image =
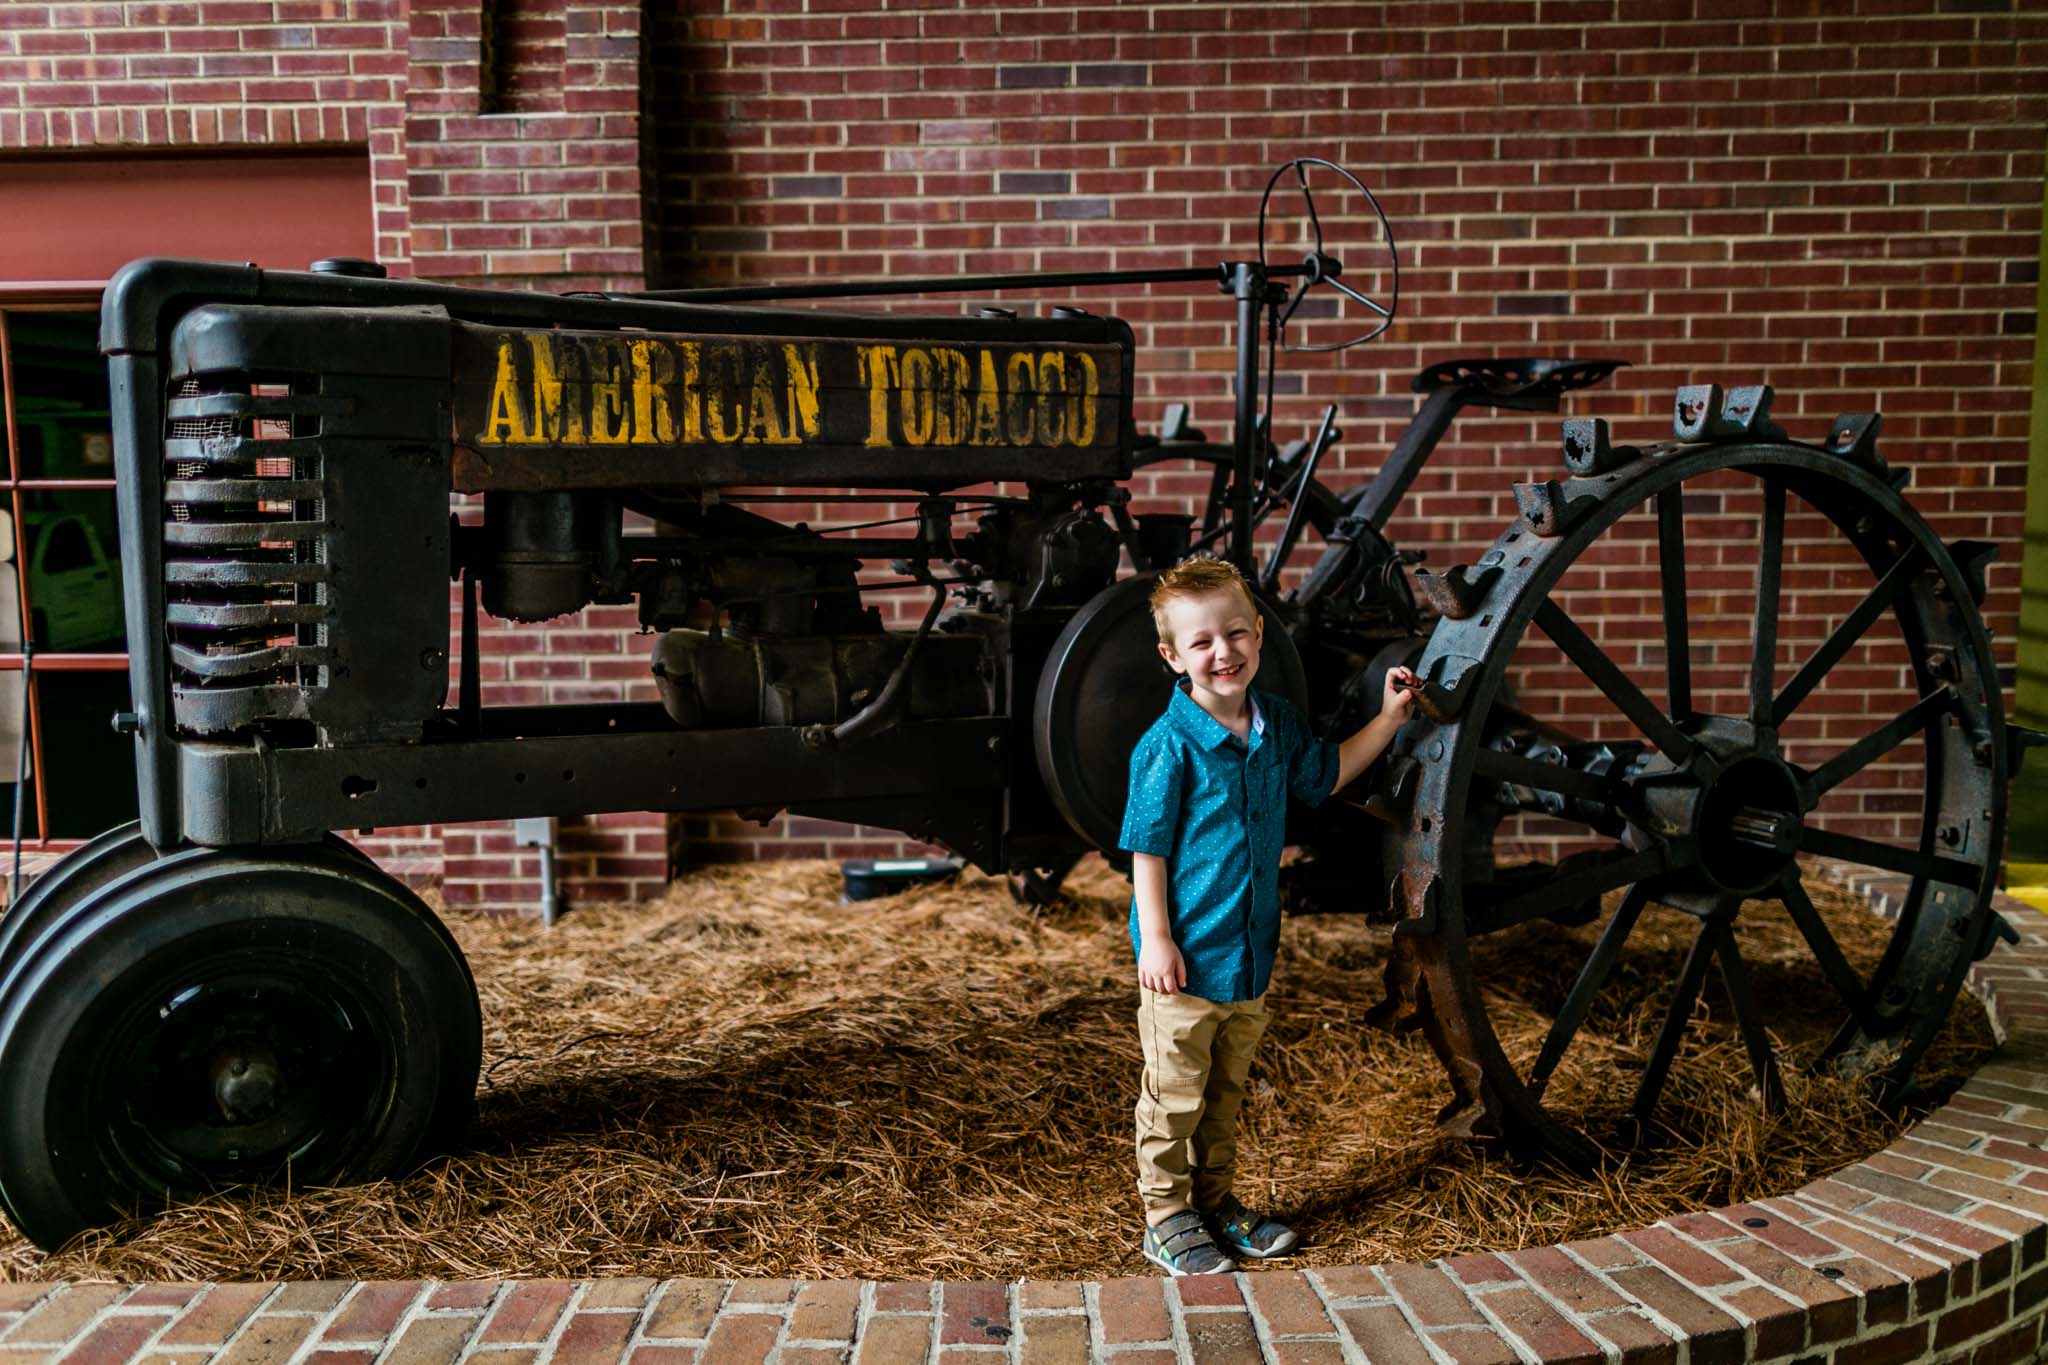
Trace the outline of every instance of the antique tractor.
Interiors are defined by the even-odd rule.
[[[40,1245],[168,1198],[237,1183],[339,1183],[401,1172],[458,1141],[471,1112],[481,1044],[476,992],[455,942],[420,900],[332,830],[627,810],[778,809],[893,828],[943,844],[1042,897],[1085,851],[1114,852],[1130,745],[1166,697],[1145,614],[1152,572],[1194,550],[1227,553],[1260,584],[1270,628],[1261,686],[1290,695],[1328,732],[1361,724],[1395,661],[1425,676],[1420,715],[1347,799],[1292,813],[1291,907],[1383,913],[1395,923],[1386,1014],[1422,1026],[1451,1074],[1450,1125],[1590,1160],[1594,1141],[1544,1107],[1545,1086],[1648,906],[1698,921],[1661,1036],[1635,1078],[1637,1112],[1652,1116],[1708,965],[1720,965],[1766,1103],[1777,1103],[1776,1061],[1730,927],[1745,902],[1782,901],[1840,1001],[1831,1055],[1900,1086],[2000,923],[1990,908],[2014,741],[1978,608],[1986,546],[1943,544],[1902,498],[1870,417],[1843,418],[1815,445],[1773,427],[1767,388],[1681,392],[1673,444],[1616,447],[1598,422],[1567,424],[1566,478],[1516,486],[1518,514],[1474,567],[1414,575],[1382,529],[1456,415],[1469,406],[1544,413],[1618,361],[1464,360],[1423,370],[1419,413],[1369,483],[1335,490],[1316,477],[1336,429],[1278,445],[1258,410],[1281,332],[1307,301],[1341,297],[1377,331],[1394,313],[1396,264],[1350,274],[1323,248],[1305,161],[1288,164],[1315,239],[1299,264],[1240,259],[1213,268],[657,294],[545,296],[388,281],[362,262],[323,262],[306,274],[167,260],[132,264],[108,288],[101,330],[112,381],[132,697],[141,818],[72,852],[0,920],[0,1203]],[[766,307],[801,297],[1178,283],[1220,288],[1237,308],[1236,424],[1230,444],[1206,442],[1175,413],[1156,437],[1136,429],[1132,330],[1081,309],[943,317]],[[638,603],[660,702],[483,706],[478,615],[541,621],[596,603]],[[1688,660],[1687,499],[1734,481],[1762,496],[1741,705],[1697,706]],[[1654,516],[1667,681],[1655,699],[1551,593],[1638,508]],[[1585,922],[1626,887],[1535,1057],[1502,1047],[1469,951],[1482,936],[1537,919]],[[1804,699],[1883,620],[1905,641],[1916,699],[1815,766],[1789,762],[1779,733]],[[1863,596],[1804,664],[1776,674],[1782,532],[1789,499],[1834,527]],[[1799,886],[1799,854],[1854,861],[1911,879],[1890,948],[1868,980],[1849,966]],[[1828,829],[1825,794],[1909,739],[1925,747],[1909,845]],[[1540,633],[1635,731],[1626,739],[1522,706],[1511,656]],[[1133,515],[1126,480],[1167,461],[1213,471],[1203,515]],[[913,504],[891,536],[820,531],[772,515],[780,501]],[[1506,822],[1541,816],[1578,828],[1584,847],[1529,861],[1494,846]],[[888,629],[871,595],[896,588],[930,595],[915,629]],[[450,642],[449,581],[459,582],[460,638]]]

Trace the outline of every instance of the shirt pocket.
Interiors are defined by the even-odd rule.
[[[1287,769],[1284,763],[1276,761],[1262,765],[1251,785],[1250,796],[1254,803],[1254,810],[1261,822],[1268,820],[1278,823],[1284,821],[1287,796]]]

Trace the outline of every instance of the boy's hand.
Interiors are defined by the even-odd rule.
[[[1407,720],[1414,706],[1416,691],[1421,685],[1421,679],[1410,669],[1398,666],[1389,669],[1385,677],[1380,715],[1397,726]]]
[[[1138,978],[1142,987],[1160,994],[1174,995],[1186,984],[1185,964],[1177,945],[1170,940],[1158,941],[1147,939],[1142,942],[1138,958]]]

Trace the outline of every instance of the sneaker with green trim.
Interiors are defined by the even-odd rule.
[[[1215,1208],[1201,1211],[1200,1216],[1214,1241],[1233,1255],[1258,1259],[1283,1256],[1296,1249],[1300,1241],[1295,1231],[1279,1221],[1248,1210],[1233,1194],[1226,1194]]]
[[[1174,1277],[1229,1273],[1235,1269],[1234,1263],[1219,1248],[1204,1224],[1203,1218],[1192,1210],[1174,1215],[1155,1227],[1147,1227],[1142,1246],[1144,1257]]]

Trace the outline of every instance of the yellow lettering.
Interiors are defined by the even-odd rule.
[[[488,422],[479,440],[482,444],[527,443],[530,439],[513,356],[514,344],[510,339],[502,339],[498,345],[497,364]]]
[[[932,357],[922,349],[912,348],[902,353],[900,373],[899,412],[903,439],[911,445],[926,445],[931,439],[935,422]]]
[[[1035,379],[1034,358],[1027,352],[1015,352],[1008,358],[1005,370],[1006,389],[1004,400],[1008,444],[1020,446],[1031,445],[1033,437],[1031,389]]]
[[[563,385],[558,374],[549,338],[543,334],[529,334],[527,338],[534,365],[532,417],[528,440],[534,443],[551,443],[564,440],[563,401]],[[579,440],[581,435],[580,417],[575,423]]]
[[[980,378],[975,397],[973,430],[970,445],[995,445],[1001,443],[1000,386],[992,353],[984,348],[980,353]]]
[[[628,345],[632,368],[633,428],[632,441],[641,444],[670,444],[676,440],[675,424],[666,387],[674,378],[674,360],[666,347],[657,341],[635,340]]]
[[[1068,371],[1067,437],[1074,446],[1091,447],[1095,442],[1099,385],[1097,366],[1092,356],[1084,352],[1078,352],[1073,355],[1078,367]],[[1078,378],[1081,383],[1080,392],[1075,392],[1074,381]]]
[[[700,343],[684,342],[680,346],[682,364],[679,391],[683,409],[683,439],[685,443],[698,443],[702,441],[700,378]]]
[[[706,358],[703,372],[705,421],[709,435],[714,442],[728,444],[741,439],[743,418],[738,406],[734,369],[735,353],[730,346],[714,346]],[[728,427],[726,407],[727,402],[734,403],[732,425]]]
[[[857,348],[859,379],[868,386],[869,400],[870,430],[864,444],[869,447],[886,447],[890,445],[887,420],[887,397],[896,369],[896,349],[892,346],[864,346]]]
[[[631,431],[628,407],[629,397],[624,347],[616,342],[605,342],[594,348],[600,373],[592,376],[590,384],[590,440],[592,444],[624,444],[630,439]]]
[[[745,440],[747,444],[781,444],[794,442],[795,437],[784,435],[777,414],[777,396],[772,385],[766,348],[756,348],[750,354],[751,366],[750,393]]]
[[[1045,446],[1056,446],[1065,442],[1067,428],[1064,404],[1058,400],[1066,385],[1065,355],[1057,350],[1040,353],[1037,366],[1037,389],[1036,416],[1039,439]]]
[[[791,441],[806,441],[816,438],[820,429],[820,406],[817,367],[817,348],[815,344],[800,348],[793,343],[785,343],[782,348],[787,375],[786,385],[789,417],[786,428]]]
[[[968,381],[968,362],[963,352],[949,348],[937,348],[931,352],[935,368],[934,383],[935,421],[933,442],[943,447],[970,444],[972,418],[967,397]]]

